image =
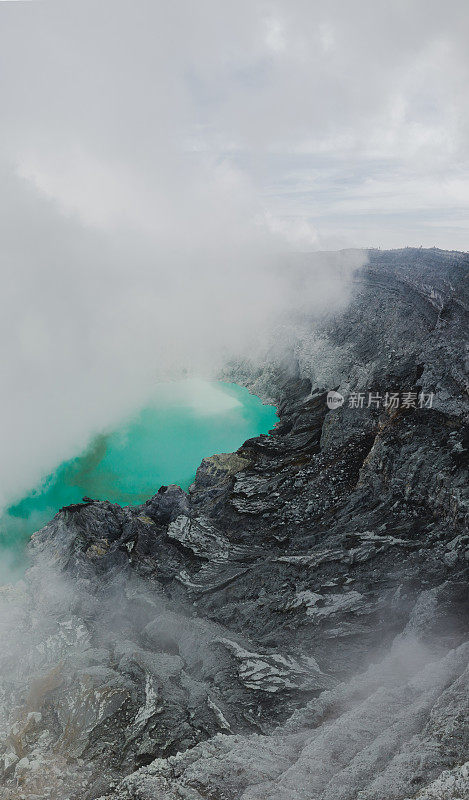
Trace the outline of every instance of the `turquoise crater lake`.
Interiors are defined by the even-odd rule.
[[[97,436],[85,452],[62,464],[37,487],[18,502],[8,508],[0,519],[0,559],[21,560],[24,544],[33,532],[43,526],[62,506],[78,502],[85,496],[126,505],[137,505],[154,495],[160,486],[175,483],[187,490],[194,479],[196,470],[203,458],[218,453],[235,451],[246,439],[271,431],[277,420],[276,408],[268,405],[239,385],[232,383],[187,380],[156,385],[152,401],[135,416],[126,420],[115,430]]]

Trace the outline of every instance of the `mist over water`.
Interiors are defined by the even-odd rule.
[[[155,493],[161,485],[175,483],[187,490],[194,479],[196,470],[203,458],[217,453],[235,451],[246,439],[269,431],[276,422],[276,410],[236,384],[191,379],[158,385],[154,391],[152,401],[136,415],[126,419],[115,430],[97,435],[85,452],[63,463],[38,486],[10,507],[0,520],[0,557],[8,563],[8,568],[21,569],[24,558],[24,545],[31,534],[46,523],[62,506],[80,502],[86,496],[125,505],[135,505],[143,502]]]

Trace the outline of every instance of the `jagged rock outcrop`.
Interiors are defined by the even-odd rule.
[[[463,761],[466,755],[467,740],[462,730],[454,725],[454,717],[468,715],[468,644],[463,645],[437,661],[422,667],[423,655],[416,640],[403,638],[379,667],[374,667],[358,679],[325,693],[269,736],[253,735],[248,737],[219,735],[193,749],[165,760],[159,759],[128,778],[113,797],[117,800],[169,800],[236,797],[242,800],[300,800],[307,798],[322,800],[381,800],[386,797],[411,797],[429,778],[437,780],[455,761]],[[467,797],[467,784],[462,783],[462,773],[458,779],[462,797]]]
[[[288,347],[262,369],[246,363],[233,365],[232,376],[276,400],[280,420],[272,434],[247,441],[237,453],[205,458],[188,495],[175,486],[164,487],[139,508],[124,508],[94,499],[62,510],[32,541],[33,566],[21,587],[6,591],[0,623],[7,645],[0,655],[3,745],[0,756],[5,798],[153,800],[241,800],[399,800],[467,797],[467,712],[467,571],[469,556],[467,469],[467,356],[469,255],[431,250],[371,251],[368,264],[357,273],[350,303],[337,317],[295,319]],[[344,395],[343,406],[330,411],[325,400],[330,388]],[[432,396],[431,407],[419,407],[418,395]],[[399,395],[399,406],[382,403],[386,395]]]

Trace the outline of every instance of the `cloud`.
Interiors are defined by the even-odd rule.
[[[213,377],[229,358],[260,354],[280,316],[304,305],[306,287],[310,286],[309,312],[344,296],[344,284],[329,264],[319,262],[301,288],[291,284],[289,273],[279,266],[278,241],[250,217],[250,195],[231,167],[205,164],[186,176],[180,204],[176,200],[167,207],[164,227],[152,229],[140,215],[118,218],[84,220],[79,207],[80,197],[73,209],[5,167],[0,196],[0,237],[3,249],[2,292],[0,299],[0,351],[3,391],[0,400],[0,437],[3,445],[0,461],[1,506],[20,497],[61,462],[81,451],[94,433],[108,429],[146,402],[158,380],[187,373]],[[152,201],[156,203],[162,198],[154,191]]]
[[[84,446],[93,432],[108,426],[143,402],[155,379],[188,366],[197,374],[212,374],[229,355],[253,352],[274,319],[303,302],[281,263],[287,251],[352,245],[419,244],[464,245],[465,237],[467,150],[468,10],[464,2],[371,3],[267,2],[134,2],[4,3],[0,10],[1,102],[3,121],[0,133],[1,279],[0,319],[3,384],[0,412],[0,505],[26,489],[43,474]],[[344,297],[343,282],[331,279],[329,263],[305,294],[313,309]]]
[[[83,224],[77,215],[66,216],[57,202],[44,197],[35,187],[4,169],[0,199],[3,260],[0,307],[2,382],[0,421],[2,447],[0,478],[3,503],[31,486],[61,460],[81,450],[92,433],[108,427],[140,405],[160,376],[179,374],[182,369],[212,375],[234,349],[242,351],[265,324],[281,299],[275,275],[269,278],[266,256],[256,226],[222,210],[216,219],[205,205],[212,222],[211,237],[205,242],[201,227],[210,227],[200,207],[194,211],[194,221],[183,213],[171,218],[161,237],[131,228],[109,231]],[[223,203],[224,182],[217,189],[215,177],[209,198]],[[236,240],[237,224],[241,233]]]

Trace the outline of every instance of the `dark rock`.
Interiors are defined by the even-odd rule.
[[[5,688],[5,731],[29,710],[42,715],[37,730],[15,729],[4,754],[6,785],[13,786],[18,768],[14,757],[42,757],[43,795],[27,770],[23,779],[31,794],[64,800],[52,777],[59,752],[69,798],[92,799],[103,793],[117,799],[182,798],[324,800],[406,800],[445,771],[459,769],[468,738],[461,716],[467,647],[468,488],[467,473],[467,378],[461,341],[468,329],[467,254],[408,249],[401,251],[370,251],[368,264],[356,275],[353,299],[336,318],[296,320],[295,355],[267,362],[262,370],[247,363],[233,367],[232,377],[276,400],[280,420],[271,434],[247,441],[237,452],[204,459],[188,495],[176,486],[163,487],[142,506],[132,509],[90,500],[62,510],[32,541],[33,567],[25,584],[21,624],[30,640],[20,674]],[[353,408],[349,402],[350,393],[418,393],[433,393],[433,407]],[[326,402],[328,388],[345,396],[344,406],[329,412]],[[62,594],[49,591],[44,565],[52,563]],[[28,693],[32,673],[42,682],[32,701]],[[112,795],[110,784],[142,766]],[[34,606],[47,609],[35,627]]]

